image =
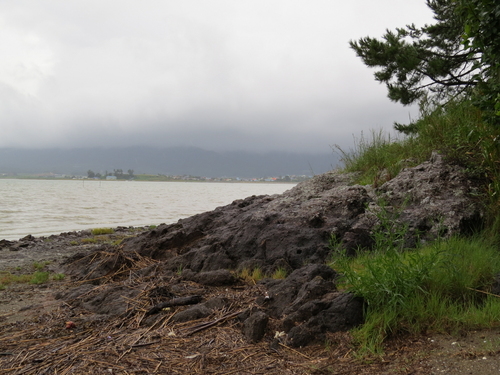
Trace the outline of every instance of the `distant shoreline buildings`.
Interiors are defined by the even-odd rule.
[[[117,177],[112,175],[97,177],[92,177],[79,175],[59,174],[51,173],[29,174],[5,173],[0,173],[0,178],[9,179],[7,178],[22,179],[67,179],[111,181],[115,181],[119,180],[126,181],[150,181],[167,182],[172,181],[185,182],[237,182],[256,183],[261,182],[292,183],[296,183],[310,179],[313,176],[301,175],[293,175],[266,177],[243,178],[237,177],[208,177],[187,175],[143,174],[139,174],[127,179],[117,179]]]

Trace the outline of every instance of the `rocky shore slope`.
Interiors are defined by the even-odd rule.
[[[89,233],[81,232],[39,239],[29,236],[19,241],[0,241],[2,268],[15,264],[16,254],[42,254],[45,250],[49,259],[58,251],[69,255],[62,264],[55,262],[50,266],[68,276],[66,287],[57,289],[58,314],[73,322],[79,330],[101,327],[101,333],[109,329],[111,322],[141,335],[133,345],[144,344],[158,349],[168,341],[194,336],[218,327],[218,334],[227,334],[226,329],[234,329],[241,345],[263,345],[277,352],[321,344],[363,322],[363,301],[336,288],[337,273],[326,265],[332,250],[332,243],[352,253],[373,247],[373,231],[405,227],[404,246],[410,248],[419,242],[459,234],[469,234],[483,225],[483,208],[475,198],[478,189],[460,167],[445,163],[437,153],[429,161],[415,167],[403,169],[399,175],[378,187],[355,185],[355,175],[329,172],[302,183],[280,195],[249,197],[169,225],[163,224],[152,230],[125,228],[118,228],[113,235],[93,242],[79,239],[89,237]],[[254,270],[270,275],[279,270],[287,274],[287,278],[265,278],[256,284],[241,275]],[[254,370],[270,373],[312,373],[279,371],[278,367],[261,368],[257,363]],[[213,357],[213,364],[204,363],[203,371],[222,373]],[[81,358],[70,366],[87,368]],[[56,366],[53,358],[45,357],[41,362]],[[233,363],[236,373],[243,364],[237,361]],[[123,348],[108,356],[122,356]]]

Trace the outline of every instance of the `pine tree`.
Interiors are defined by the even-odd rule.
[[[445,103],[451,99],[472,98],[479,107],[488,115],[491,122],[500,122],[500,86],[499,82],[500,70],[500,2],[496,0],[425,0],[428,6],[433,12],[436,23],[418,28],[413,24],[393,31],[388,30],[382,39],[367,37],[354,41],[349,44],[368,67],[380,68],[375,73],[375,79],[387,85],[389,99],[407,105],[426,99],[434,103]],[[400,130],[406,130],[400,124]]]

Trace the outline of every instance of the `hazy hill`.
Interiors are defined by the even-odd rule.
[[[133,169],[135,174],[144,174],[190,175],[212,177],[256,177],[286,175],[310,175],[322,173],[335,168],[338,164],[338,155],[333,153],[323,154],[311,154],[276,152],[272,152],[264,154],[245,152],[215,152],[192,147],[160,148],[135,147],[125,148],[91,148],[69,149],[12,149],[6,148],[0,149],[0,173],[47,173],[85,175],[89,169],[102,173],[116,169]]]

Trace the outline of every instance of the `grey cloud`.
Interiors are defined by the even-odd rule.
[[[43,3],[33,0],[0,2],[0,41],[9,47],[0,54],[0,146],[57,147],[124,145],[187,145],[216,150],[283,150],[328,152],[332,143],[352,144],[352,135],[371,128],[391,128],[393,121],[405,122],[415,110],[392,104],[385,97],[385,88],[373,82],[372,72],[365,68],[349,49],[347,41],[361,36],[381,34],[385,29],[413,22],[429,22],[430,14],[423,5],[403,3],[399,0],[345,2],[340,5],[330,1],[267,1],[237,2],[230,0],[200,1],[119,0],[54,1]]]

